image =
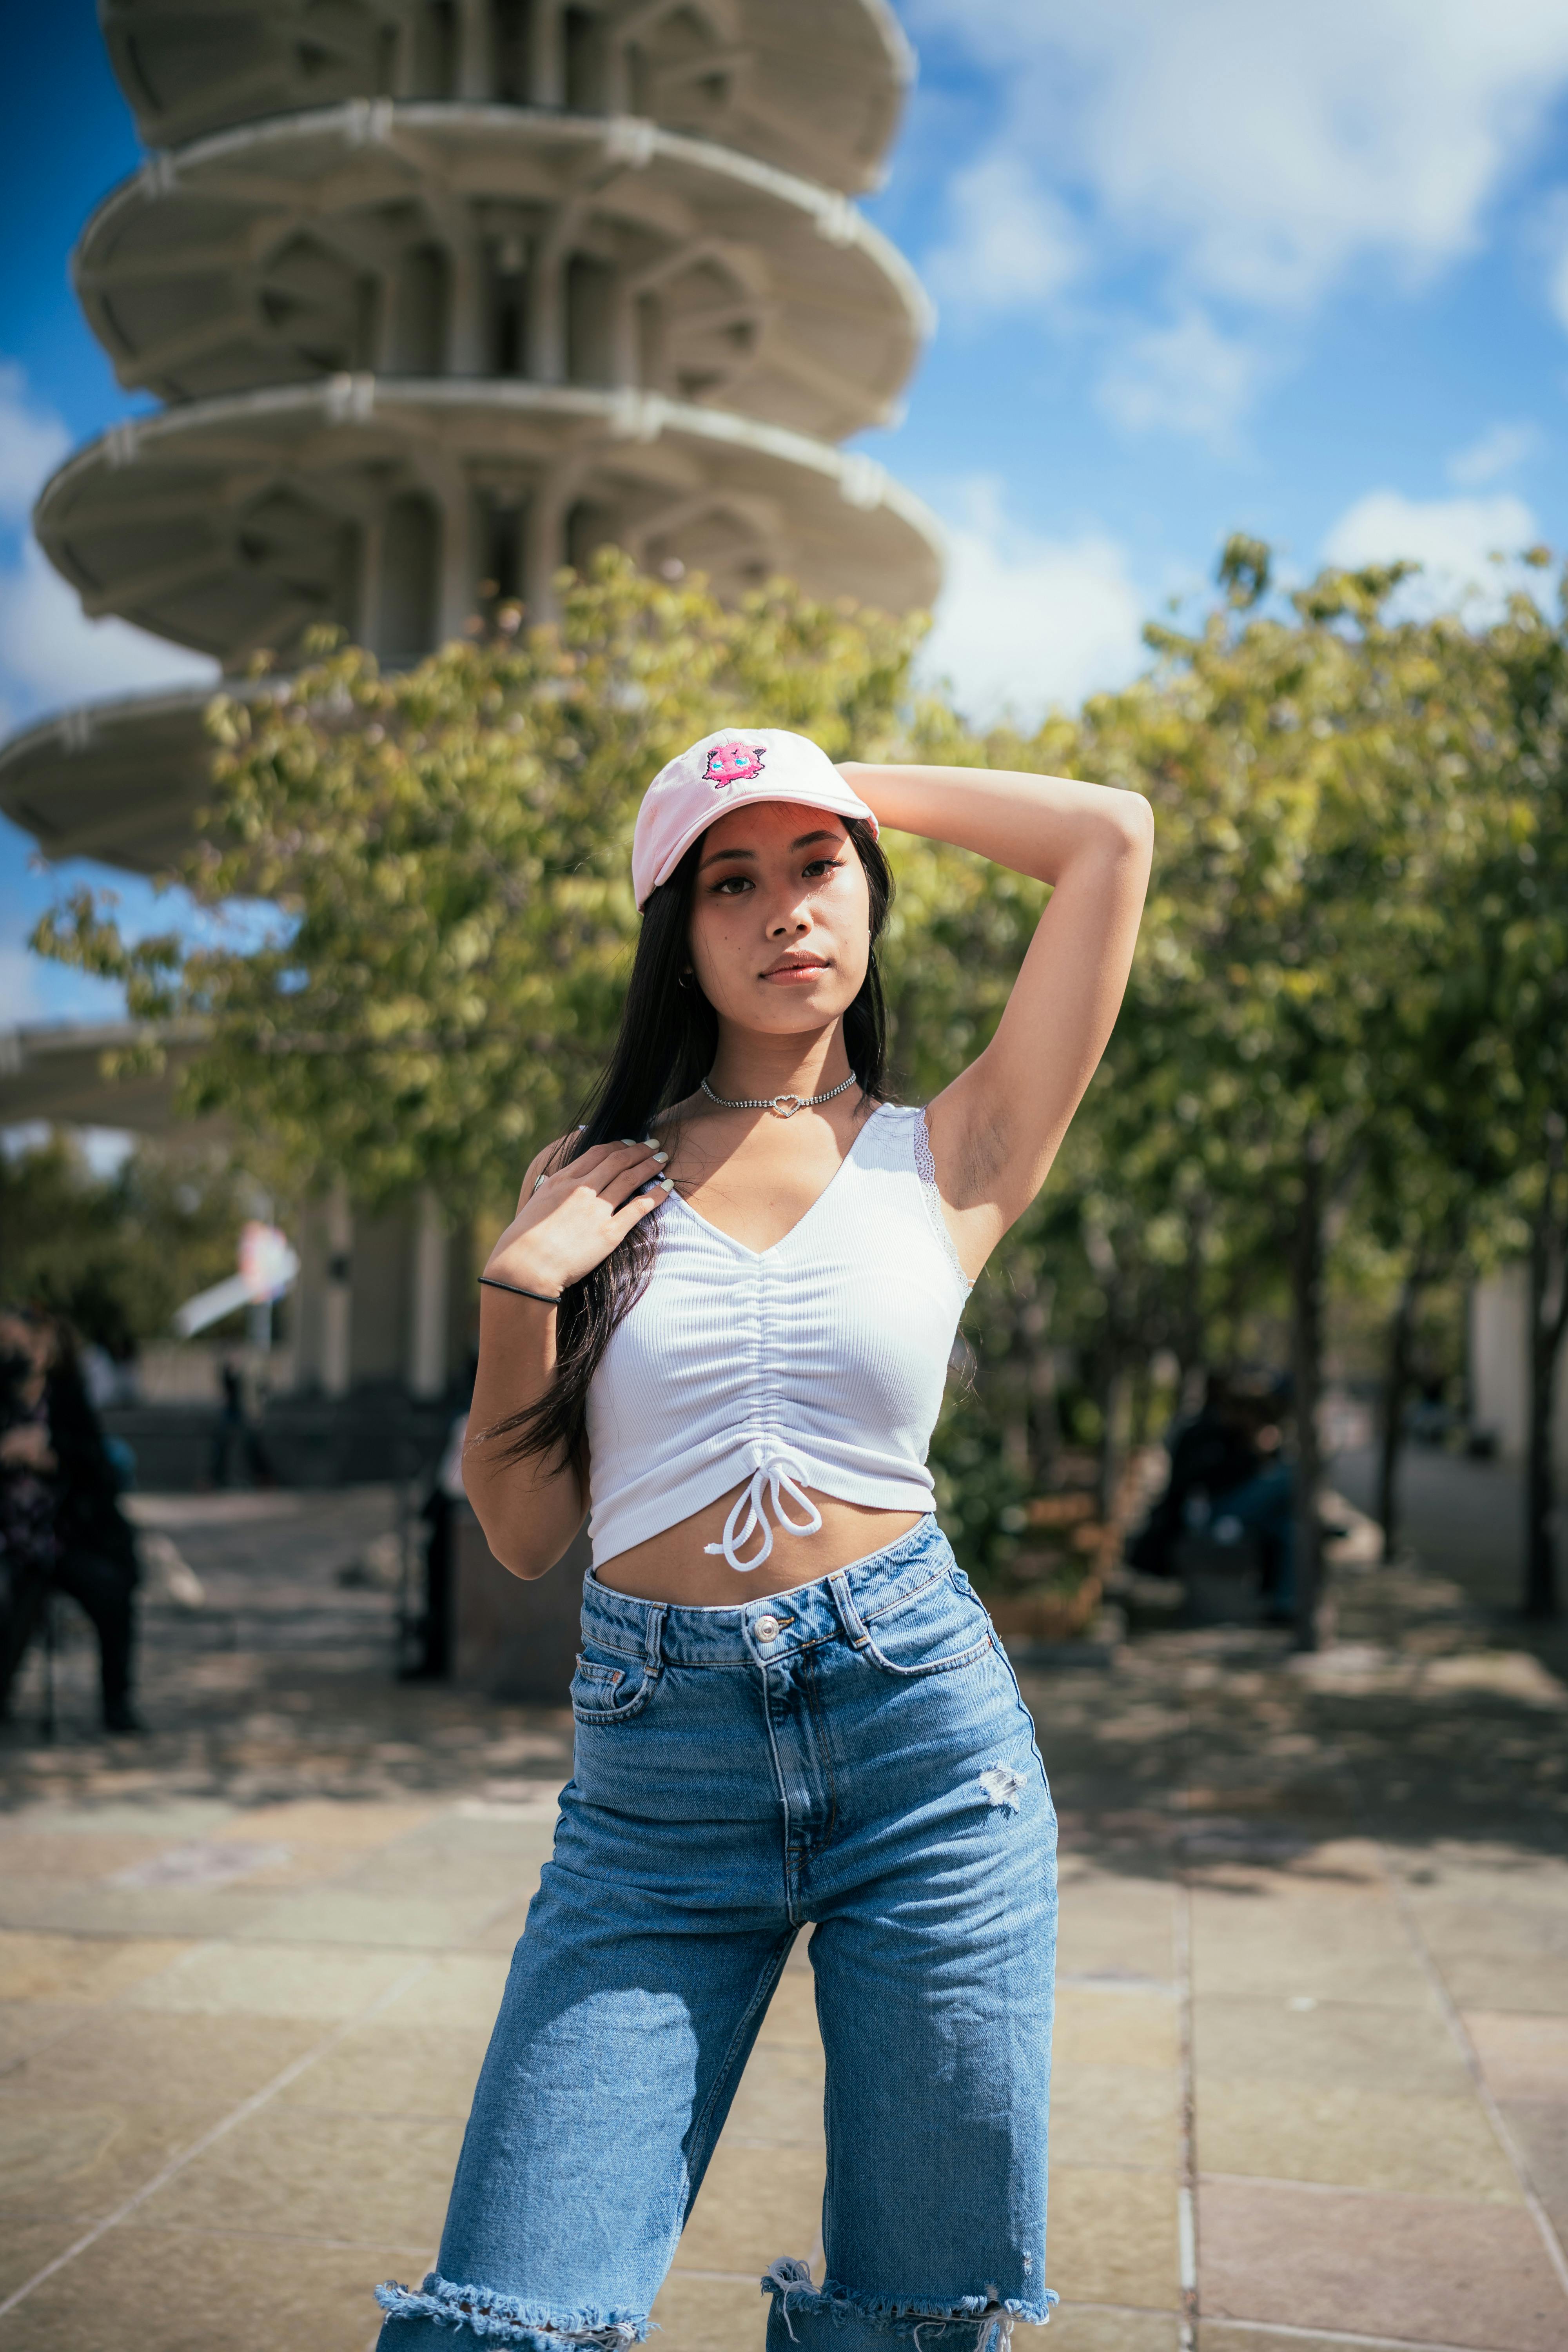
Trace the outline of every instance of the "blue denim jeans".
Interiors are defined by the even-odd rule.
[[[985,1612],[931,1517],[894,1544],[833,1576],[735,1608],[680,1607],[631,1599],[588,1578],[573,1700],[576,1748],[552,1850],[515,1954],[459,2158],[436,2271],[418,2292],[385,2286],[379,2352],[461,2352],[447,2329],[541,2352],[567,2341],[614,2351],[640,2339],[792,1943],[806,1923],[826,2065],[826,2281],[814,2285],[804,2248],[783,2248],[766,2277],[769,2352],[908,2345],[915,2352],[974,2352],[1006,2335],[1009,2316],[1044,2321],[1047,2110],[1056,1916],[1055,1817],[1031,1721]]]

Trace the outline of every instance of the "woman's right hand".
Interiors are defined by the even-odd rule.
[[[667,1198],[673,1181],[660,1175],[668,1155],[651,1140],[596,1146],[552,1172],[545,1172],[560,1146],[552,1145],[532,1162],[525,1177],[515,1217],[499,1238],[485,1265],[486,1276],[554,1297],[606,1259],[635,1225]]]

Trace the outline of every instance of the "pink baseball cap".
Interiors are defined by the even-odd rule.
[[[636,821],[632,857],[633,887],[639,911],[654,889],[668,879],[691,845],[718,819],[748,803],[771,801],[797,803],[868,823],[874,836],[879,829],[873,811],[853,792],[819,746],[802,735],[785,730],[727,728],[705,737],[666,764],[647,787]]]

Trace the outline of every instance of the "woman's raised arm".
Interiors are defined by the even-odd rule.
[[[885,826],[959,845],[1053,886],[992,1043],[929,1107],[928,1120],[939,1185],[960,1255],[973,1276],[1039,1191],[1110,1034],[1125,989],[1150,872],[1154,828],[1150,803],[1133,793],[1068,779],[1004,771],[845,763],[843,773]]]

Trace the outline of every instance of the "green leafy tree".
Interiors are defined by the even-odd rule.
[[[82,1337],[118,1356],[148,1339],[167,1335],[174,1308],[187,1297],[234,1273],[237,1231],[253,1206],[247,1181],[222,1156],[185,1152],[173,1157],[152,1146],[141,1145],[111,1173],[96,1172],[73,1138],[58,1132],[20,1150],[0,1153],[0,1297],[16,1303],[37,1302],[64,1315]]]
[[[1416,996],[1437,961],[1450,900],[1486,837],[1498,711],[1490,652],[1455,619],[1398,620],[1389,607],[1405,568],[1327,572],[1277,608],[1266,608],[1268,551],[1233,540],[1220,563],[1224,602],[1195,631],[1150,630],[1159,664],[1149,677],[1085,710],[1079,755],[1083,772],[1146,791],[1159,813],[1156,871],[1134,976],[1106,1076],[1132,1122],[1177,1120],[1219,1142],[1199,1170],[1222,1203],[1249,1193],[1271,1225],[1268,1252],[1289,1274],[1298,1457],[1296,1536],[1299,1642],[1315,1642],[1321,1573],[1317,1415],[1322,1383],[1325,1265],[1334,1221],[1348,1213],[1401,1071],[1393,1040],[1421,1019]]]
[[[1492,637],[1506,686],[1506,723],[1500,728],[1498,824],[1492,847],[1460,917],[1477,951],[1463,970],[1468,987],[1458,1010],[1468,1034],[1453,1076],[1510,1170],[1511,1201],[1527,1223],[1529,1279],[1529,1417],[1523,1604],[1527,1615],[1545,1621],[1559,1613],[1553,1431],[1563,1339],[1568,1333],[1568,629],[1521,595]],[[1534,550],[1531,559],[1543,568],[1547,551]]]
[[[237,900],[270,901],[278,919],[258,940],[255,922],[204,939],[172,931],[132,944],[105,905],[81,893],[37,930],[42,950],[124,982],[131,1013],[150,1024],[195,1017],[210,1041],[180,1080],[184,1111],[225,1114],[293,1192],[343,1176],[370,1202],[428,1183],[451,1198],[502,1200],[531,1152],[566,1123],[611,1039],[635,930],[628,849],[637,802],[651,773],[694,736],[735,720],[797,727],[837,757],[879,758],[906,730],[899,713],[919,625],[809,601],[778,586],[726,611],[698,583],[669,587],[606,552],[587,581],[563,580],[560,625],[526,632],[505,625],[488,641],[450,644],[410,672],[386,676],[363,649],[331,644],[292,679],[214,706],[216,791],[201,847],[180,877],[201,908],[219,916]],[[903,927],[943,894],[931,856],[912,862]],[[930,978],[903,989],[906,1025],[934,1002],[941,954]]]

